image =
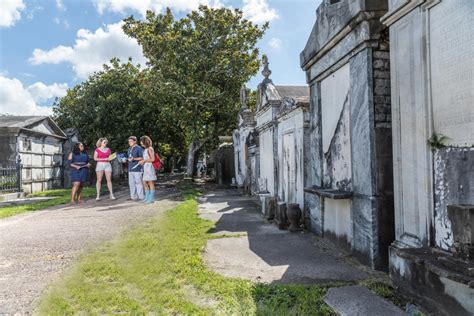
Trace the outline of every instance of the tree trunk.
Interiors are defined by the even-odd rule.
[[[196,154],[207,141],[211,139],[211,137],[207,137],[201,142],[197,140],[193,140],[190,144],[188,148],[186,174],[189,178],[194,176],[195,162],[196,158]]]
[[[196,145],[196,141],[192,141],[189,146],[188,148],[187,161],[186,175],[189,177],[193,177],[195,160]]]
[[[173,175],[174,175],[175,165],[175,158],[174,154],[171,158],[170,165],[170,174]]]

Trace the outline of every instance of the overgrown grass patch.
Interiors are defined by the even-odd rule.
[[[392,285],[387,282],[368,278],[370,279],[365,280],[360,283],[361,285],[366,287],[377,295],[382,297],[390,301],[395,305],[403,309],[406,305],[406,301],[401,297],[396,289]]]
[[[59,314],[83,312],[91,314],[113,314],[117,313],[134,314],[155,313],[159,314],[212,315],[327,315],[334,314],[322,299],[327,290],[327,286],[278,285],[258,284],[245,280],[224,277],[207,269],[202,259],[202,252],[209,236],[206,232],[213,226],[212,222],[198,218],[194,191],[187,200],[171,211],[160,215],[129,231],[114,242],[106,244],[81,258],[73,270],[68,273],[66,277],[54,284],[42,300],[39,309],[40,314]]]
[[[70,199],[71,189],[58,189],[35,193],[28,196],[35,197],[55,197],[49,200],[36,202],[30,204],[11,206],[0,207],[0,218],[3,218],[16,215],[24,212],[41,210],[53,206],[69,203]],[[82,195],[85,199],[96,195],[95,187],[84,187]]]

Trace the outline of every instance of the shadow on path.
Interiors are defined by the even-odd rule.
[[[335,249],[331,249],[310,233],[292,233],[280,230],[273,224],[264,221],[254,198],[243,195],[236,190],[217,190],[204,194],[204,202],[199,205],[199,212],[201,217],[216,222],[215,227],[208,233],[228,238],[218,238],[209,240],[204,258],[211,269],[228,277],[239,277],[261,282],[295,284],[321,284],[331,282],[357,282],[368,277],[367,273],[348,263]]]

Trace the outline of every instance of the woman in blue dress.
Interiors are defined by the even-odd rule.
[[[75,205],[77,200],[77,204],[82,203],[81,197],[83,186],[88,180],[88,176],[90,164],[88,155],[84,151],[84,145],[81,143],[76,143],[73,145],[73,149],[68,158],[70,169],[72,186],[71,195],[71,205]]]

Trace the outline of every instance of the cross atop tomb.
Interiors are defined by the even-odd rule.
[[[262,75],[266,78],[264,79],[269,79],[269,77],[271,74],[272,73],[270,69],[269,70],[269,65],[268,58],[265,54],[264,56],[263,54],[262,61],[264,68],[262,71]]]
[[[240,96],[241,108],[243,109],[247,109],[248,97],[248,91],[245,85],[243,85],[240,92]]]

